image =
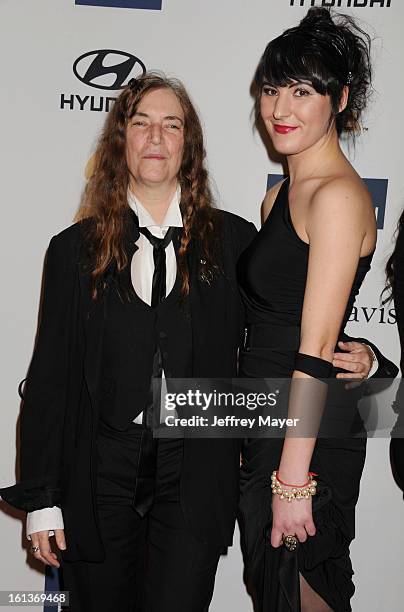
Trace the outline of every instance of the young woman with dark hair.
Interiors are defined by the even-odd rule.
[[[256,72],[256,108],[277,152],[286,157],[290,177],[269,190],[263,202],[263,227],[238,261],[238,276],[246,308],[247,338],[240,356],[240,375],[252,377],[292,378],[288,412],[306,417],[324,409],[324,385],[315,379],[334,378],[344,366],[344,360],[333,362],[333,355],[337,342],[344,339],[344,329],[357,293],[370,267],[376,244],[376,227],[373,206],[366,187],[341,150],[339,136],[344,133],[355,134],[368,99],[371,85],[370,39],[349,16],[331,15],[328,9],[311,9],[299,25],[286,31],[267,45]],[[349,546],[354,536],[354,515],[365,458],[366,438],[295,437],[287,434],[284,439],[251,439],[245,444],[241,480],[241,507],[248,577],[259,611],[345,612],[351,610],[350,601],[354,591]],[[297,387],[308,380],[317,391],[310,405],[299,405]]]

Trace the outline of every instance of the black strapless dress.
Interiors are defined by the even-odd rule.
[[[273,548],[270,544],[270,534],[272,521],[270,475],[279,465],[283,443],[282,439],[260,439],[245,440],[243,465],[241,471],[241,493],[240,510],[243,550],[245,560],[247,581],[258,612],[300,612],[299,572],[335,612],[351,611],[350,600],[354,592],[349,547],[355,533],[355,507],[359,493],[359,485],[365,459],[366,438],[332,439],[317,438],[310,469],[319,475],[317,493],[313,498],[313,517],[317,531],[315,536],[300,544],[295,552],[288,552],[284,546]],[[290,214],[288,198],[289,179],[285,179],[271,211],[256,237],[241,257],[238,264],[238,278],[246,309],[246,318],[253,341],[249,348],[240,352],[240,376],[259,378],[290,378],[294,369],[294,360],[299,348],[301,318],[308,265],[309,245],[300,239],[293,226]],[[356,296],[371,263],[372,255],[360,258],[341,329],[341,338]],[[255,347],[254,338],[259,339]]]

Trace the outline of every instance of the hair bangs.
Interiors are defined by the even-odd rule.
[[[270,42],[265,51],[258,68],[256,82],[260,90],[266,81],[275,87],[283,87],[295,82],[309,83],[319,93],[324,95],[330,92],[330,85],[334,79],[326,69],[323,61],[317,49],[313,48],[307,36],[302,36],[297,33],[287,36],[283,35]]]

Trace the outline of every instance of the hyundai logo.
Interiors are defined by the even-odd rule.
[[[96,50],[87,52],[76,59],[73,65],[73,71],[76,77],[85,84],[99,89],[110,90],[117,90],[122,89],[127,85],[130,78],[142,76],[146,72],[146,68],[144,64],[140,59],[129,53],[121,51],[105,49],[103,50]]]

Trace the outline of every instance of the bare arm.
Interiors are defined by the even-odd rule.
[[[299,352],[316,357],[332,363],[334,351],[360,256],[368,253],[372,246],[372,229],[369,213],[367,193],[350,180],[338,179],[319,188],[311,202],[306,223],[306,229],[310,244],[309,261],[301,324],[301,339]],[[281,506],[282,500],[273,499],[274,523],[271,539],[273,546],[279,546],[282,533],[296,533],[302,542],[307,538],[307,534],[314,535],[315,529],[311,513],[311,500]],[[280,477],[287,482],[298,484],[306,482],[316,438],[299,438],[286,436],[279,468]],[[317,405],[310,408],[320,417],[326,395],[323,383],[315,380]],[[294,417],[302,406],[294,405],[292,398],[289,407],[289,416]],[[294,371],[292,379],[311,379],[306,373]],[[290,394],[293,399],[293,385]]]
[[[301,324],[301,340],[299,352],[321,358],[331,363],[358,263],[363,248],[366,240],[368,203],[366,192],[360,190],[350,180],[338,179],[320,188],[315,194],[310,207],[306,227],[310,245],[309,261]],[[297,439],[287,438],[285,442],[280,469],[284,476],[302,477],[304,482],[308,471],[314,446],[315,439]],[[294,371],[293,378],[311,378],[305,374]]]

